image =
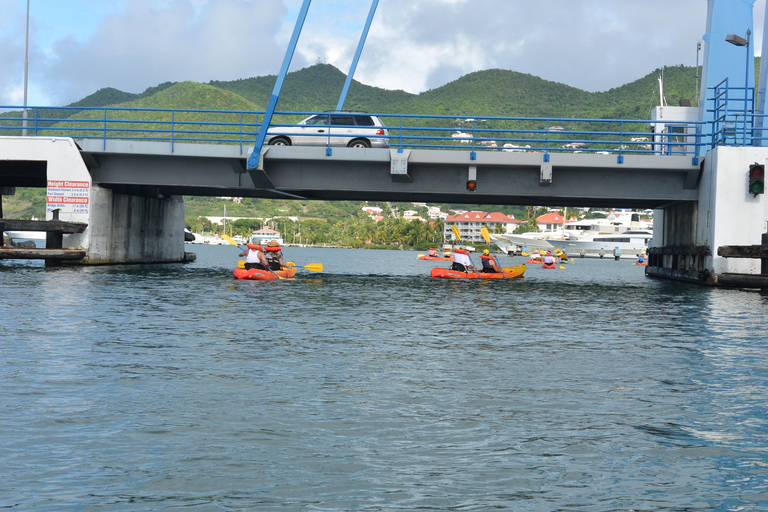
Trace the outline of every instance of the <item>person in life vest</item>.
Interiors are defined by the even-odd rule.
[[[531,255],[531,259],[536,260],[541,260],[542,258],[542,256],[538,251],[534,251]]]
[[[472,263],[466,250],[457,248],[454,255],[454,261],[451,267],[451,270],[465,272],[476,268]]]
[[[638,264],[642,264],[645,263],[645,251],[642,251],[637,257],[637,262]]]
[[[431,257],[436,257],[437,255],[437,253],[435,249],[433,248],[429,248],[428,252],[428,256]]]
[[[240,253],[239,257],[246,257],[245,264],[245,270],[251,269],[268,270],[269,266],[264,254],[262,245],[248,243],[246,249]]]
[[[444,249],[443,256],[445,258],[450,258],[452,256],[451,251],[446,249],[445,251]]]
[[[273,270],[280,270],[284,267],[283,256],[281,249],[277,240],[273,239],[267,243],[265,255],[270,269]]]
[[[547,251],[547,252],[543,257],[543,261],[544,265],[549,266],[554,266],[556,262],[556,261],[554,257],[551,252]]]
[[[501,273],[502,271],[499,266],[495,258],[489,255],[489,250],[485,249],[481,258],[483,268],[479,272],[488,273]]]

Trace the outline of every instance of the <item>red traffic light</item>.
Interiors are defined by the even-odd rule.
[[[468,180],[466,186],[468,191],[475,191],[476,189],[476,181],[474,180]]]
[[[764,193],[765,185],[765,165],[755,163],[750,166],[748,174],[749,181],[748,186],[748,192],[753,194],[754,196]]]

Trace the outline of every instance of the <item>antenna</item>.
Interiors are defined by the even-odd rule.
[[[696,77],[695,94],[694,93],[695,100],[695,106],[699,106],[699,98],[700,94],[699,87],[699,56],[701,48],[701,40],[697,41],[696,64]]]

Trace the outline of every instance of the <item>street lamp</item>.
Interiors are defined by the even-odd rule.
[[[745,81],[744,114],[744,128],[743,145],[746,145],[747,118],[748,108],[748,94],[749,72],[749,47],[750,43],[749,38],[751,34],[751,30],[747,28],[746,39],[736,34],[727,34],[725,41],[736,46],[746,47],[746,58]]]
[[[28,116],[27,109],[28,77],[28,60],[29,38],[29,20],[30,0],[27,0],[26,25],[26,35],[25,58],[24,83],[24,96],[23,101],[24,105],[23,116],[23,125],[22,136],[27,136],[27,120]]]

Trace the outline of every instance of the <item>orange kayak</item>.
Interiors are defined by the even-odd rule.
[[[473,271],[467,272],[463,272],[440,268],[433,268],[431,272],[431,277],[434,278],[471,279],[491,279],[514,278],[522,278],[527,266],[523,264],[518,266],[502,268],[503,273],[486,273]]]
[[[419,260],[446,261],[453,261],[454,259],[452,256],[450,257],[431,256],[420,254],[419,254],[418,257]]]
[[[288,267],[284,269],[272,272],[258,269],[247,269],[236,268],[234,271],[234,278],[241,280],[259,280],[278,279],[278,276],[282,278],[293,278],[297,271],[296,267]]]

